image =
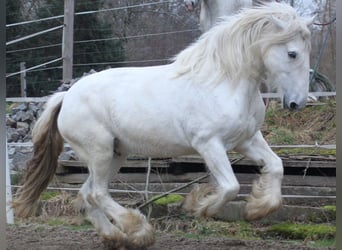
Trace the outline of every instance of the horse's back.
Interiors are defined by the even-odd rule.
[[[59,119],[59,124],[66,140],[76,137],[77,132],[81,137],[97,130],[101,133],[107,132],[110,136],[121,141],[121,145],[131,152],[154,155],[167,154],[178,155],[190,150],[190,146],[183,134],[181,120],[183,116],[178,108],[179,100],[184,100],[186,95],[179,86],[179,82],[172,79],[170,65],[168,66],[111,69],[96,73],[88,76],[78,82],[69,90],[64,99]],[[81,127],[75,133],[75,126]]]

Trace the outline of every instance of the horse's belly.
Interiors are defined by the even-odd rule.
[[[162,137],[158,139],[154,136],[150,137],[139,135],[135,136],[131,134],[127,136],[121,134],[119,137],[116,150],[123,151],[127,154],[135,154],[149,156],[163,156],[168,157],[184,155],[193,154],[195,153],[194,149],[188,145],[187,145],[180,140],[177,142],[174,140],[169,140],[168,138]]]

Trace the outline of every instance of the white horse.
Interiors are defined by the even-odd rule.
[[[239,12],[244,8],[250,8],[253,6],[259,6],[266,3],[275,1],[279,3],[279,0],[233,0],[229,1],[225,0],[183,0],[189,10],[192,11],[201,1],[200,12],[200,22],[199,26],[201,31],[204,32],[208,31],[211,28],[223,18],[226,16],[229,16]],[[269,88],[263,82],[260,86],[261,93],[265,93],[269,92]],[[267,108],[269,104],[269,99],[264,97],[264,102]]]
[[[249,8],[254,5],[258,5],[263,4],[267,2],[271,2],[274,0],[229,0],[231,1],[223,0],[184,0],[188,10],[192,11],[201,1],[200,20],[200,29],[203,33],[208,30],[212,27],[218,22],[219,18],[236,13],[243,8]]]
[[[89,177],[80,190],[79,197],[83,202],[89,218],[104,239],[140,247],[152,244],[154,240],[154,229],[138,210],[125,208],[112,199],[108,191],[108,183],[119,170],[129,153],[151,156],[175,156],[198,153],[202,156],[216,182],[209,187],[204,185],[193,190],[184,203],[185,209],[198,216],[213,216],[227,202],[234,199],[239,191],[239,184],[234,174],[226,152],[232,150],[242,153],[262,166],[261,175],[255,183],[245,209],[245,217],[249,220],[259,219],[278,209],[282,205],[281,188],[283,169],[281,159],[273,152],[259,132],[264,120],[265,110],[259,90],[261,80],[275,84],[284,92],[284,105],[293,111],[305,107],[308,94],[310,34],[308,26],[311,20],[305,20],[298,16],[293,8],[285,4],[273,3],[267,6],[247,10],[224,21],[203,35],[193,44],[177,55],[172,63],[162,66],[108,69],[82,78],[66,92],[54,94],[47,103],[45,110],[36,124],[33,132],[34,154],[28,165],[25,181],[14,204],[17,216],[29,216],[39,196],[53,177],[57,166],[57,158],[63,147],[64,138],[87,164],[89,169]]]

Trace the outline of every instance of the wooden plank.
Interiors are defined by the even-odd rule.
[[[188,156],[186,157],[182,157],[159,159],[152,159],[151,161],[152,167],[166,168],[173,164],[205,164],[203,159],[198,156]],[[334,160],[329,161],[309,160],[304,160],[306,161],[301,160],[283,159],[283,163],[284,167],[297,167],[304,168],[308,167],[313,168],[336,168],[336,161]],[[141,159],[137,160],[133,158],[128,158],[122,167],[133,167],[137,168],[138,167],[147,168],[148,164],[147,165],[148,159]],[[85,163],[81,161],[60,160],[59,163],[60,166],[69,167],[86,167]],[[234,166],[256,166],[255,162],[247,159],[242,160],[232,165]],[[234,160],[235,158],[231,159]]]
[[[321,97],[330,96],[336,96],[336,92],[309,92],[309,96]],[[261,93],[261,96],[264,98],[281,98],[284,96],[280,93]]]
[[[291,186],[326,187],[336,187],[336,177],[314,176],[309,176],[285,175],[283,181],[283,185]],[[171,182],[186,183],[206,174],[202,172],[203,173],[186,173],[181,175],[163,174],[159,174],[151,173],[150,178],[150,183],[173,183]],[[146,179],[146,174],[134,173],[127,174],[118,174],[112,182],[131,183],[145,183]],[[60,175],[56,175],[57,181],[63,183],[75,184],[84,183],[89,174],[85,174],[72,173],[74,174]],[[255,174],[235,174],[240,184],[250,184],[259,177]],[[208,177],[201,182],[209,182],[209,177]]]
[[[24,102],[22,103],[27,102],[45,102],[50,98],[48,97],[23,97],[25,98],[21,97],[15,97],[11,98],[6,98],[6,102],[20,102],[18,103]]]
[[[313,197],[320,198],[326,198],[333,199],[336,195],[336,187],[322,187],[290,186],[286,186],[282,185],[282,193],[285,198],[293,198],[304,197],[309,198]],[[122,192],[126,191],[134,193],[134,191],[144,191],[146,184],[144,183],[130,183],[116,182],[112,182],[108,185],[110,190],[122,190]],[[185,183],[180,183],[175,182],[171,183],[150,183],[148,188],[149,192],[163,193],[173,189],[178,188],[185,185]],[[72,185],[64,183],[55,183],[55,185],[50,183],[49,189],[55,188],[58,189],[78,192],[80,189],[82,184],[72,184]],[[241,184],[239,192],[240,196],[249,194],[251,192],[252,184]],[[193,186],[188,186],[178,191],[177,193],[184,194],[188,193],[192,190]]]
[[[86,163],[82,161],[72,160],[59,160],[58,162],[60,166],[67,167],[85,167],[86,169]]]
[[[145,160],[128,160],[123,164],[121,168],[127,168],[129,167],[134,168],[140,168],[138,167],[147,168],[148,166],[148,161],[147,159]],[[68,160],[60,160],[59,163],[60,167],[80,167],[87,168],[86,163],[82,161]],[[165,168],[169,167],[169,160],[152,160],[151,162],[151,166],[154,168]]]

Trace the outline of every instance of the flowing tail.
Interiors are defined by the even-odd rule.
[[[41,193],[45,190],[55,173],[58,165],[58,158],[63,149],[63,139],[57,127],[57,120],[61,107],[64,96],[66,92],[62,92],[53,95],[48,101],[45,109],[35,125],[32,132],[32,139],[34,148],[33,157],[27,163],[27,168],[25,173],[23,186],[19,189],[17,195],[12,203],[16,216],[21,217],[27,217],[33,214],[36,209],[36,203],[39,198]]]

